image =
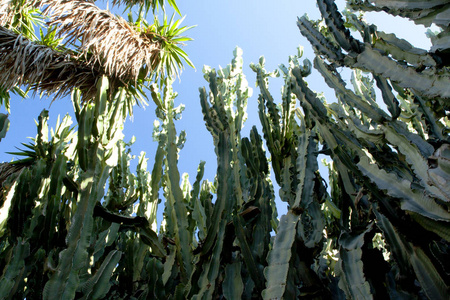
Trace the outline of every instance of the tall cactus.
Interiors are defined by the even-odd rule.
[[[204,241],[200,242],[199,259],[191,278],[189,295],[194,298],[211,297],[221,291],[229,297],[241,297],[246,299],[259,294],[264,286],[262,271],[265,265],[265,257],[268,249],[273,220],[274,199],[269,177],[267,165],[260,138],[255,128],[252,130],[251,139],[241,139],[240,131],[246,118],[246,102],[251,92],[242,71],[242,50],[236,48],[232,64],[217,71],[209,68],[205,68],[205,77],[210,87],[209,100],[205,89],[200,89],[200,98],[206,125],[213,137],[217,155],[217,195]],[[235,280],[242,287],[237,294],[229,280]],[[237,274],[238,278],[230,279],[231,274]],[[233,241],[238,245],[237,250],[233,245]],[[259,234],[250,235],[256,230]],[[222,285],[221,277],[225,278]]]
[[[299,54],[290,58],[290,67],[281,66],[287,84],[283,87],[281,112],[275,104],[273,98],[269,93],[267,79],[272,73],[267,73],[264,68],[264,59],[260,58],[260,64],[251,66],[257,75],[257,83],[261,91],[259,98],[259,113],[264,133],[271,156],[272,163],[277,181],[280,186],[280,199],[289,203],[289,212],[280,219],[273,247],[268,256],[268,265],[265,271],[267,286],[263,293],[264,299],[278,299],[283,297],[290,298],[308,294],[316,296],[327,293],[316,274],[309,267],[314,261],[316,254],[320,252],[324,241],[323,237],[324,221],[320,206],[324,199],[325,194],[321,178],[317,172],[318,168],[317,159],[318,151],[317,147],[318,143],[316,129],[313,124],[307,122],[301,111],[296,107],[292,89],[289,83],[291,69],[298,66],[306,76],[310,71],[310,62],[305,60],[304,65],[300,66],[298,61],[303,52],[299,48]],[[297,288],[299,284],[303,284],[303,290]]]
[[[325,36],[305,17],[300,18],[298,24],[301,31],[311,42],[317,53],[314,64],[329,86],[335,90],[339,104],[324,105],[308,88],[299,69],[292,71],[292,83],[295,87],[294,92],[301,101],[302,107],[319,127],[319,134],[333,161],[332,173],[337,172],[337,179],[343,184],[341,188],[351,202],[340,204],[344,223],[349,221],[346,211],[351,208],[350,222],[345,233],[339,237],[339,273],[341,278],[339,285],[350,298],[376,297],[396,293],[422,293],[431,299],[446,297],[448,282],[441,264],[443,256],[436,258],[431,248],[448,249],[448,237],[450,216],[448,212],[448,198],[442,188],[437,186],[432,179],[432,174],[438,166],[432,164],[433,158],[447,148],[448,137],[444,129],[449,125],[438,120],[443,111],[447,111],[448,86],[445,68],[438,68],[433,55],[414,48],[406,42],[381,32],[350,15],[345,22],[332,1],[325,0],[317,2],[330,34]],[[382,232],[393,257],[388,261],[379,260],[384,269],[373,272],[369,267],[374,265],[368,258],[369,253],[376,253],[368,238]],[[348,89],[337,71],[335,66],[347,66],[355,69],[353,76],[354,91]],[[344,268],[345,264],[352,268],[367,280],[358,290],[359,296],[353,290],[357,282],[346,277],[352,273]],[[374,93],[366,93],[374,88],[374,80],[380,90],[389,114],[377,107]],[[343,24],[350,24],[351,28],[360,30],[365,42],[364,44],[353,38]],[[326,45],[337,45],[350,54],[344,56],[328,55],[333,50]],[[359,238],[360,244],[355,249],[348,245],[348,235]],[[440,179],[445,182],[450,179],[448,173],[438,171]],[[372,73],[373,79],[364,76],[358,68]],[[430,68],[427,73],[415,68],[420,60],[421,68]],[[359,257],[349,256],[350,252],[361,251]],[[411,67],[400,62],[411,58]],[[420,283],[420,287],[414,286],[414,279]],[[391,280],[399,276],[403,276],[401,280]],[[377,280],[385,281],[384,287]],[[429,280],[425,272],[434,279]]]

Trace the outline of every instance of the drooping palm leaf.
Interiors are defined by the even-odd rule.
[[[11,4],[11,0],[1,0],[0,3],[0,24],[3,25],[10,25],[14,17],[14,12],[10,4]]]
[[[112,87],[124,86],[139,103],[146,105],[142,88],[144,82],[155,74],[155,78],[180,74],[178,69],[182,67],[182,60],[186,61],[188,65],[193,66],[186,53],[178,46],[190,38],[179,36],[189,27],[179,27],[181,20],[167,22],[166,17],[161,25],[155,19],[155,24],[149,25],[142,17],[142,10],[136,23],[131,19],[127,21],[95,6],[92,1],[63,1],[59,0],[29,1],[18,0],[14,1],[0,0],[0,6],[5,12],[0,18],[4,27],[14,32],[3,32],[1,67],[8,71],[0,76],[2,80],[2,90],[8,95],[11,90],[21,84],[51,94],[56,93],[56,98],[67,94],[75,86],[82,91],[83,98],[92,98],[96,79],[103,74],[108,75]],[[32,46],[28,43],[37,39],[34,33],[35,14],[40,12],[40,8],[44,9],[42,14],[49,18],[49,30],[46,35],[51,34],[51,38],[44,40],[41,33],[42,41]],[[25,35],[28,40],[11,35],[15,33]],[[25,22],[30,30],[16,24]],[[64,47],[58,47],[62,40]],[[70,47],[74,51],[66,51]],[[26,8],[26,14],[21,12]]]
[[[53,97],[53,101],[70,94],[74,88],[80,89],[82,100],[87,101],[92,100],[96,93],[96,82],[106,73],[100,65],[90,65],[86,62],[75,52],[59,47],[55,48],[53,44],[44,41],[38,42],[32,42],[25,37],[0,26],[0,104],[4,104],[9,110],[9,92],[13,92],[23,97],[27,94],[18,87],[23,85],[29,90]],[[110,84],[110,93],[121,87],[125,88],[127,94],[131,96],[127,98],[129,102],[130,109],[136,102],[141,105],[148,105],[141,85],[132,80],[127,81],[111,76],[109,80]]]
[[[3,89],[8,91],[19,85],[26,85],[31,87],[35,91],[39,90],[51,94],[55,93],[57,98],[70,93],[73,88],[76,87],[83,91],[83,95],[88,97],[95,94],[95,83],[99,73],[85,63],[76,60],[74,55],[68,52],[66,53],[59,52],[51,48],[31,41],[26,38],[0,26],[0,79]]]
[[[144,10],[144,8],[147,13],[150,8],[154,11],[160,7],[164,10],[165,6],[164,0],[113,0],[113,5],[121,5],[123,4],[127,6],[127,8],[130,8],[135,5],[139,5],[140,6],[140,10]],[[181,15],[175,0],[168,0],[169,5],[173,7],[176,12],[180,15]]]
[[[4,192],[7,192],[11,186],[6,184],[8,179],[11,175],[13,180],[19,175],[23,168],[28,167],[26,166],[28,165],[24,164],[1,163],[0,164],[0,207],[2,207],[4,203],[6,197],[6,193]]]
[[[174,14],[169,20],[165,14],[164,14],[162,23],[155,16],[153,24],[148,24],[146,20],[140,17],[138,19],[135,23],[138,27],[143,32],[161,45],[161,48],[158,54],[158,59],[159,63],[154,71],[156,78],[175,75],[180,76],[180,70],[183,69],[183,60],[191,67],[194,68],[192,61],[188,57],[186,53],[179,47],[186,41],[192,40],[191,38],[181,35],[186,31],[194,27],[195,26],[189,26],[180,27],[180,25],[183,21],[184,17],[174,21]]]
[[[33,1],[33,6],[44,8],[42,13],[50,19],[49,25],[58,27],[57,35],[67,37],[65,44],[76,46],[81,56],[91,65],[98,64],[103,67],[107,75],[127,80],[137,80],[142,67],[146,67],[146,77],[159,62],[157,55],[160,45],[148,37],[136,31],[122,18],[114,15],[107,10],[103,10],[94,5],[91,1],[80,1],[46,0],[40,1]]]
[[[42,25],[43,22],[40,10],[37,8],[32,6],[30,2],[25,0],[0,0],[0,25],[12,30],[17,33],[19,33],[34,41],[38,39],[35,33],[35,27]]]

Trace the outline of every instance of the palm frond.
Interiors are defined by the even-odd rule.
[[[145,67],[147,77],[159,64],[158,55],[161,44],[134,30],[123,18],[116,16],[106,10],[102,10],[89,1],[80,1],[48,0],[36,1],[32,4],[43,9],[43,14],[50,18],[49,26],[55,26],[58,30],[58,36],[68,38],[64,41],[66,46],[71,45],[75,46],[80,54],[89,65],[99,64],[108,76],[119,78],[125,81],[133,80],[137,81],[143,66]]]
[[[19,172],[25,167],[27,166],[26,164],[22,164],[4,163],[0,163],[0,187],[1,187],[4,181],[10,176]]]
[[[24,85],[35,91],[41,91],[48,95],[55,94],[55,98],[67,95],[75,87],[81,90],[84,99],[89,99],[95,95],[96,80],[106,74],[110,80],[111,90],[115,87],[124,87],[141,105],[146,105],[142,88],[145,81],[171,75],[179,75],[183,60],[193,66],[186,53],[178,46],[190,38],[179,36],[189,27],[178,27],[182,20],[175,21],[164,18],[164,22],[160,23],[155,18],[155,23],[151,25],[142,20],[143,12],[136,21],[127,21],[95,6],[93,1],[41,0],[26,1],[26,6],[38,10],[43,8],[42,15],[48,17],[48,30],[45,35],[41,32],[41,41],[33,42],[18,33],[22,33],[20,28],[15,29],[16,33],[4,27],[0,27],[0,71],[4,71],[0,75],[2,90],[8,92],[17,86]],[[8,3],[1,0],[0,4]]]
[[[89,101],[95,97],[97,80],[105,74],[103,68],[97,64],[93,65],[87,63],[75,52],[65,49],[55,49],[50,45],[45,45],[40,42],[32,42],[25,37],[0,26],[0,99],[7,105],[9,101],[9,91],[14,92],[24,97],[26,93],[20,90],[19,86],[24,85],[29,90],[53,96],[53,100],[69,95],[75,87],[80,90],[83,101]],[[148,105],[145,94],[141,86],[143,81],[127,81],[111,76],[109,80],[109,91],[112,95],[117,88],[124,88],[128,96],[128,100],[143,106]]]
[[[19,86],[15,86],[12,90],[6,91],[0,84],[0,108],[4,107],[7,112],[11,114],[10,107],[10,101],[11,95],[10,97],[10,92],[19,96],[23,99],[27,97],[27,94],[28,90],[22,90]]]
[[[165,0],[113,0],[113,5],[126,5],[127,8],[130,8],[136,5],[139,5],[140,9],[140,11],[145,11],[147,14],[150,9],[151,8],[153,12],[159,8],[160,6],[164,11],[165,7]],[[176,12],[180,15],[182,15],[181,14],[175,0],[168,0],[169,5],[173,7]]]
[[[160,62],[155,71],[156,79],[174,75],[179,76],[180,72],[183,68],[183,61],[187,63],[190,67],[195,68],[192,62],[188,57],[186,53],[179,47],[185,44],[183,42],[192,40],[191,38],[181,35],[182,33],[196,26],[180,26],[184,19],[184,17],[175,21],[173,14],[169,21],[165,13],[161,23],[155,15],[154,24],[148,24],[145,19],[139,18],[136,23],[138,28],[147,35],[160,43],[161,49],[158,54]]]
[[[11,0],[0,0],[0,25],[5,26],[7,26],[11,24],[13,20],[15,12],[14,11],[11,6]]]
[[[28,164],[27,164],[0,163],[0,207],[2,207],[3,203],[4,203],[6,194],[4,191],[8,191],[10,187],[5,184],[6,183],[8,178],[12,177],[13,180],[18,177],[18,176],[22,170],[28,166]]]
[[[2,87],[5,91],[9,91],[17,86],[24,85],[29,87],[35,91],[39,90],[48,94],[56,94],[56,98],[69,94],[74,87],[78,87],[83,93],[85,97],[89,98],[95,94],[95,85],[96,81],[99,76],[99,72],[86,64],[76,59],[75,55],[68,52],[64,53],[59,52],[47,46],[36,43],[29,40],[25,37],[0,26],[0,80]]]
[[[32,6],[30,2],[25,0],[0,0],[0,26],[10,29],[25,36],[29,39],[33,40],[37,40],[37,37],[35,33],[35,27],[42,25],[43,19],[40,12],[37,8]]]

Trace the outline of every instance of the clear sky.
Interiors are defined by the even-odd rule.
[[[287,63],[289,55],[296,54],[298,45],[304,46],[304,58],[314,59],[313,52],[306,39],[302,37],[296,25],[297,18],[307,13],[312,20],[319,18],[319,11],[314,1],[283,0],[279,1],[257,0],[207,0],[185,1],[177,0],[179,9],[186,18],[183,23],[185,26],[198,25],[185,33],[195,40],[187,43],[184,48],[197,69],[186,68],[181,75],[181,81],[175,81],[174,88],[179,94],[175,104],[183,103],[186,107],[182,119],[176,123],[177,131],[186,130],[187,140],[184,148],[180,154],[179,165],[180,173],[187,172],[193,180],[200,160],[206,160],[205,177],[213,181],[216,163],[211,136],[205,128],[200,106],[198,88],[207,85],[202,73],[203,64],[216,68],[220,66],[224,67],[231,61],[234,48],[238,46],[244,50],[244,70],[254,95],[249,99],[247,112],[249,117],[242,135],[246,137],[252,125],[259,124],[257,113],[257,98],[259,91],[255,86],[255,75],[248,66],[252,62],[256,63],[262,54],[266,59],[266,69],[273,70],[281,63]],[[20,143],[29,141],[26,137],[34,137],[36,133],[35,120],[44,107],[50,111],[49,126],[54,127],[58,114],[62,116],[73,111],[69,98],[56,100],[49,108],[51,98],[32,97],[22,100],[14,96],[11,102],[10,130],[0,144],[0,161],[10,161],[14,157],[4,152],[16,151],[15,147],[21,147]],[[129,141],[134,134],[137,142],[132,146],[133,154],[137,157],[141,151],[146,151],[150,170],[157,144],[153,141],[151,135],[155,118],[154,105],[151,101],[146,109],[136,107],[133,121],[127,120],[125,127],[125,140]],[[417,46],[426,49],[430,49],[430,41],[424,36],[424,26],[413,26],[411,22],[389,16],[383,13],[370,13],[366,18],[371,22],[375,22],[382,31],[393,32]],[[334,94],[328,89],[319,75],[314,70],[312,75],[307,78],[310,86],[313,90],[325,92],[328,102],[334,101]],[[270,81],[272,94],[276,99],[280,99],[281,77]],[[105,8],[107,1],[96,1],[97,5]],[[337,2],[340,9],[344,8],[344,1]],[[4,107],[0,112],[5,113]],[[281,207],[280,212],[286,211]],[[149,13],[150,23],[152,17]]]

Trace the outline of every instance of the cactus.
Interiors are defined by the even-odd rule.
[[[305,112],[319,128],[318,133],[333,161],[331,169],[332,178],[352,202],[346,204],[337,202],[343,224],[348,222],[348,211],[351,207],[350,223],[337,239],[339,246],[339,260],[335,270],[340,279],[339,284],[349,298],[372,298],[374,290],[377,295],[393,295],[394,289],[398,294],[422,293],[429,298],[445,298],[447,286],[445,272],[429,250],[436,243],[444,249],[448,249],[448,224],[450,218],[446,193],[432,181],[430,175],[436,170],[443,182],[450,178],[431,163],[438,152],[442,153],[448,141],[444,128],[449,125],[436,120],[442,111],[447,109],[448,86],[444,83],[440,89],[439,84],[447,80],[445,68],[439,69],[431,53],[414,48],[408,43],[393,36],[380,32],[356,18],[347,17],[346,23],[331,0],[318,1],[322,15],[326,20],[329,35],[325,36],[317,29],[309,30],[311,23],[306,17],[302,17],[298,24],[301,31],[313,44],[317,54],[314,65],[329,86],[335,90],[339,104],[326,105],[308,88],[299,68],[292,70],[293,89]],[[379,256],[367,237],[382,233],[393,257],[389,261],[379,260],[384,270],[375,272],[370,267],[374,264],[367,260],[368,253]],[[356,69],[353,74],[354,91],[347,88],[335,66],[346,66]],[[336,55],[329,56],[327,50],[322,50],[327,43],[336,44],[349,53],[344,59],[336,59]],[[377,107],[374,101],[375,93],[367,93],[374,88],[375,80],[390,114]],[[359,29],[365,40],[364,44],[355,40],[344,26],[347,22],[353,29]],[[412,65],[430,68],[430,72],[425,72],[401,65],[400,61],[410,59]],[[393,277],[401,273],[405,280],[392,280],[383,286],[375,281]],[[347,237],[359,240],[359,247],[352,248]],[[359,70],[371,72],[372,78],[364,76]],[[417,232],[428,233],[427,238],[419,238]],[[413,286],[414,279],[420,283],[419,288]],[[354,285],[360,284],[361,288],[353,291]],[[424,273],[429,273],[433,280],[429,280]],[[326,42],[316,43],[323,38]]]
[[[22,160],[0,164],[0,266],[0,299],[150,299],[297,299],[382,299],[413,298],[445,299],[448,293],[450,222],[448,107],[447,66],[440,53],[418,49],[390,34],[380,32],[348,11],[343,18],[332,0],[318,0],[318,7],[326,23],[310,21],[306,16],[299,19],[299,28],[312,44],[317,54],[312,64],[307,58],[301,64],[302,48],[275,72],[265,71],[264,58],[251,66],[259,89],[258,110],[263,138],[255,125],[247,138],[240,135],[245,122],[247,101],[252,92],[243,73],[242,49],[236,48],[231,64],[221,69],[203,68],[208,88],[199,88],[200,102],[206,127],[212,135],[217,159],[217,172],[213,182],[203,178],[205,163],[200,161],[193,185],[188,174],[180,174],[178,164],[186,137],[186,132],[176,132],[176,121],[181,117],[184,105],[175,106],[177,93],[172,90],[173,78],[168,77],[150,85],[151,96],[157,107],[153,133],[157,149],[151,163],[143,152],[138,156],[136,171],[130,171],[132,141],[123,141],[123,124],[136,102],[136,93],[116,84],[113,78],[98,75],[92,98],[86,99],[82,87],[72,89],[75,127],[69,115],[57,121],[55,129],[49,129],[49,112],[45,109],[38,117],[36,137],[18,153]],[[323,96],[311,90],[306,82],[313,65],[336,94],[336,102],[328,104]],[[371,4],[353,1],[353,8],[370,9],[382,3],[392,13],[415,14],[411,4],[421,5],[427,2],[403,1],[405,8],[391,7],[394,2],[385,0]],[[269,78],[281,75],[284,81],[280,103],[269,91]],[[288,207],[288,213],[278,219],[271,171],[277,183],[279,199]],[[349,67],[353,70],[350,87],[338,71],[337,67]],[[319,167],[319,155],[327,155],[328,179],[324,179]],[[0,115],[0,138],[4,138],[8,125],[7,115]],[[361,32],[364,43],[352,37],[352,29]],[[436,9],[435,4],[429,4],[424,11]],[[157,219],[158,207],[163,211],[161,220]],[[380,90],[381,100],[376,99],[376,88]]]
[[[7,132],[9,128],[9,123],[10,123],[8,119],[8,115],[2,114],[0,114],[0,141],[5,137]]]

